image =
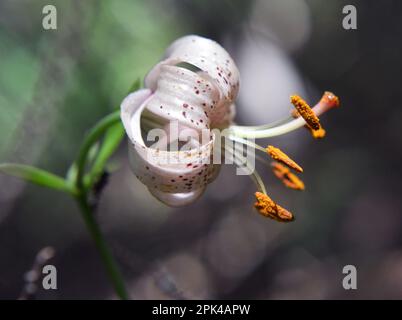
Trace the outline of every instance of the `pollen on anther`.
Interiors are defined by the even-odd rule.
[[[288,167],[285,166],[278,162],[273,162],[271,165],[273,169],[273,172],[277,178],[281,180],[286,187],[296,190],[304,190],[305,186],[302,180],[299,179],[297,175],[293,174]]]
[[[301,97],[297,95],[293,95],[292,97],[291,95],[291,102],[294,106],[298,112],[303,118],[306,122],[308,126],[315,130],[317,130],[320,128],[320,124],[319,119],[309,105]]]
[[[315,139],[320,139],[324,138],[326,134],[326,130],[320,126],[321,127],[317,130],[314,130],[310,128],[309,129],[312,135]]]
[[[308,125],[306,124],[304,127],[309,130],[314,139],[320,139],[324,138],[326,134],[326,130],[323,128],[321,124],[320,123],[319,129],[316,130],[312,128]],[[293,109],[291,113],[292,117],[296,119],[296,118],[300,117],[300,116],[299,112],[295,109]]]
[[[269,196],[265,194],[260,192],[256,192],[255,195],[257,201],[255,202],[254,206],[263,216],[268,217],[277,221],[284,222],[289,222],[294,220],[292,213],[280,206],[275,203]]]
[[[275,147],[271,145],[269,145],[266,149],[267,153],[275,160],[281,162],[289,167],[290,167],[299,172],[303,172],[303,169],[299,165],[283,152],[278,148]]]

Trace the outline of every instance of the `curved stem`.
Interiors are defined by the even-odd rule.
[[[109,128],[106,132],[101,146],[97,155],[88,175],[88,183],[84,186],[88,189],[91,189],[102,174],[104,172],[106,164],[110,157],[118,147],[120,143],[124,137],[125,132],[122,123],[117,123]]]
[[[120,120],[120,111],[115,111],[102,119],[93,127],[87,135],[82,145],[81,146],[76,164],[77,166],[77,171],[75,183],[78,189],[83,189],[83,177],[88,153],[91,147],[101,136],[109,127],[119,122]]]
[[[86,225],[91,235],[100,254],[108,275],[113,284],[116,294],[122,299],[126,300],[128,297],[121,274],[110,251],[109,250],[99,228],[92,211],[87,201],[85,193],[82,193],[76,196],[76,200],[81,210],[82,215]]]
[[[75,198],[81,210],[82,216],[99,252],[106,269],[108,275],[113,284],[115,291],[119,298],[124,299],[128,299],[122,276],[112,255],[103,237],[99,227],[95,219],[91,208],[88,203],[87,197],[89,192],[84,184],[84,173],[89,151],[93,144],[112,126],[120,121],[120,111],[115,111],[102,119],[91,129],[85,138],[81,146],[75,166],[76,173],[72,173],[74,177],[74,183],[78,191],[78,193]]]

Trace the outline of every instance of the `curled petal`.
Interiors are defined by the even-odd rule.
[[[179,207],[191,204],[192,203],[200,197],[203,193],[205,189],[205,187],[203,187],[196,190],[191,191],[183,193],[171,193],[165,192],[155,189],[150,188],[149,190],[152,195],[159,200],[165,204],[172,207]]]
[[[239,85],[239,72],[231,57],[219,44],[211,40],[196,36],[187,36],[177,40],[167,49],[164,59],[149,72],[145,79],[145,86],[150,89],[130,94],[122,103],[122,119],[131,144],[129,152],[131,166],[138,179],[150,189],[151,193],[163,202],[173,206],[184,205],[196,199],[203,191],[208,183],[214,180],[219,170],[219,165],[213,165],[215,135],[210,129],[227,127],[234,117],[235,109],[233,102],[237,96]],[[156,123],[164,128],[148,132],[147,142],[153,138],[158,141],[151,146],[145,143],[141,130],[141,117],[144,110],[144,124],[148,124],[152,127]],[[183,141],[182,136],[190,138],[186,142],[185,149],[171,148],[174,141]],[[177,134],[169,128],[173,122],[177,122]],[[191,131],[196,132],[194,137]]]
[[[216,42],[202,37],[192,35],[183,37],[175,41],[167,50],[165,54],[165,59],[159,63],[150,71],[145,79],[145,85],[155,91],[159,86],[159,80],[165,70],[165,66],[179,66],[184,63],[188,64],[189,71],[196,74],[205,81],[199,82],[193,82],[191,88],[196,94],[207,93],[210,91],[215,94],[216,89],[219,93],[219,96],[213,98],[210,104],[202,105],[197,105],[205,111],[209,113],[209,117],[211,122],[210,126],[219,128],[226,127],[233,118],[228,119],[229,115],[234,115],[233,110],[233,102],[237,95],[239,87],[239,73],[237,68],[229,54]]]
[[[172,59],[178,59],[193,65],[204,71],[216,81],[225,99],[232,101],[236,98],[238,92],[239,82],[239,72],[233,60],[224,48],[214,41],[209,39],[193,35],[189,35],[184,37],[180,38],[173,42],[166,52],[166,56]]]
[[[187,204],[191,199],[195,199],[195,195],[200,195],[203,191],[206,185],[212,181],[216,176],[219,166],[213,164],[213,149],[215,137],[212,133],[206,142],[201,141],[196,147],[192,146],[188,150],[182,151],[169,151],[146,146],[141,133],[141,115],[144,109],[154,97],[149,89],[144,89],[131,94],[125,98],[121,106],[121,114],[123,123],[126,131],[130,139],[129,154],[131,167],[137,178],[151,190],[152,194],[165,203],[177,206]],[[175,194],[176,196],[167,196],[166,193]],[[181,130],[188,129],[182,126]]]
[[[121,105],[121,118],[126,132],[130,140],[134,143],[135,139],[132,134],[131,125],[131,118],[134,113],[152,94],[151,90],[147,89],[141,89],[137,91],[128,95],[123,101]]]
[[[147,110],[160,117],[166,120],[176,120],[185,125],[197,129],[209,129],[212,121],[214,121],[214,108],[217,101],[219,101],[219,92],[213,83],[199,74],[177,66],[164,65],[160,67],[160,72],[155,93],[152,99],[150,99],[146,106]]]

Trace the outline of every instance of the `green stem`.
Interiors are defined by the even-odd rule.
[[[88,153],[91,147],[102,135],[109,127],[119,122],[120,120],[120,111],[115,111],[102,119],[93,127],[87,135],[80,149],[76,164],[77,166],[76,184],[77,188],[81,190],[84,187],[83,182],[83,177]]]
[[[128,297],[121,274],[113,257],[108,248],[93,214],[92,210],[87,201],[88,190],[84,184],[84,174],[89,152],[93,144],[112,126],[120,121],[120,112],[116,111],[101,119],[89,132],[86,136],[80,148],[77,160],[75,164],[76,169],[75,180],[75,185],[79,192],[77,196],[75,197],[81,210],[82,216],[100,254],[108,275],[113,284],[116,294],[122,299],[128,299]]]
[[[118,127],[110,132],[104,144],[95,161],[93,169],[89,176],[89,185],[85,187],[84,180],[84,174],[87,162],[89,152],[94,143],[96,143],[105,132],[114,125],[120,122],[120,112],[119,109],[100,120],[89,132],[86,136],[80,148],[77,159],[70,169],[67,175],[68,178],[79,192],[74,196],[81,210],[82,216],[100,254],[108,275],[113,284],[116,293],[121,299],[128,300],[128,295],[125,288],[123,278],[113,257],[106,244],[99,227],[95,219],[91,208],[88,203],[88,191],[92,186],[96,178],[101,172],[108,158],[115,149],[122,138],[124,134],[123,128]],[[138,79],[129,90],[131,91],[139,90],[140,84]]]
[[[109,128],[106,132],[101,146],[89,172],[84,179],[84,184],[87,177],[87,184],[85,184],[87,189],[91,189],[96,182],[100,177],[104,171],[106,164],[110,157],[115,151],[118,147],[124,137],[125,132],[122,123],[117,123]]]
[[[116,294],[122,299],[127,300],[128,296],[125,288],[122,276],[112,255],[108,248],[97,223],[93,215],[93,213],[86,199],[86,194],[81,194],[75,197],[81,210],[82,216],[100,254],[108,275],[113,284]]]

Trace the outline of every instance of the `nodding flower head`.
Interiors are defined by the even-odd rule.
[[[306,125],[316,137],[323,137],[323,130],[317,116],[329,109],[339,105],[339,99],[331,93],[326,93],[314,108],[310,108],[306,102],[297,96],[292,96],[291,101],[297,110],[278,124],[269,124],[251,127],[234,125],[233,120],[235,113],[234,103],[239,89],[239,72],[232,58],[217,42],[201,37],[192,35],[183,37],[173,42],[166,51],[163,59],[151,69],[145,79],[145,88],[129,94],[121,103],[121,118],[129,140],[129,154],[131,168],[137,177],[157,199],[171,206],[182,206],[193,202],[203,193],[208,184],[217,177],[222,159],[226,159],[230,156],[236,165],[248,168],[250,176],[256,184],[258,191],[255,195],[257,199],[255,206],[261,214],[279,221],[294,221],[293,215],[273,201],[268,195],[264,183],[250,162],[256,160],[267,161],[254,153],[245,160],[237,148],[232,148],[234,143],[253,151],[262,151],[278,162],[273,172],[286,186],[303,191],[304,185],[298,177],[290,172],[290,168],[302,173],[302,168],[279,149],[272,146],[265,148],[255,143],[253,139],[271,137],[289,132]]]

